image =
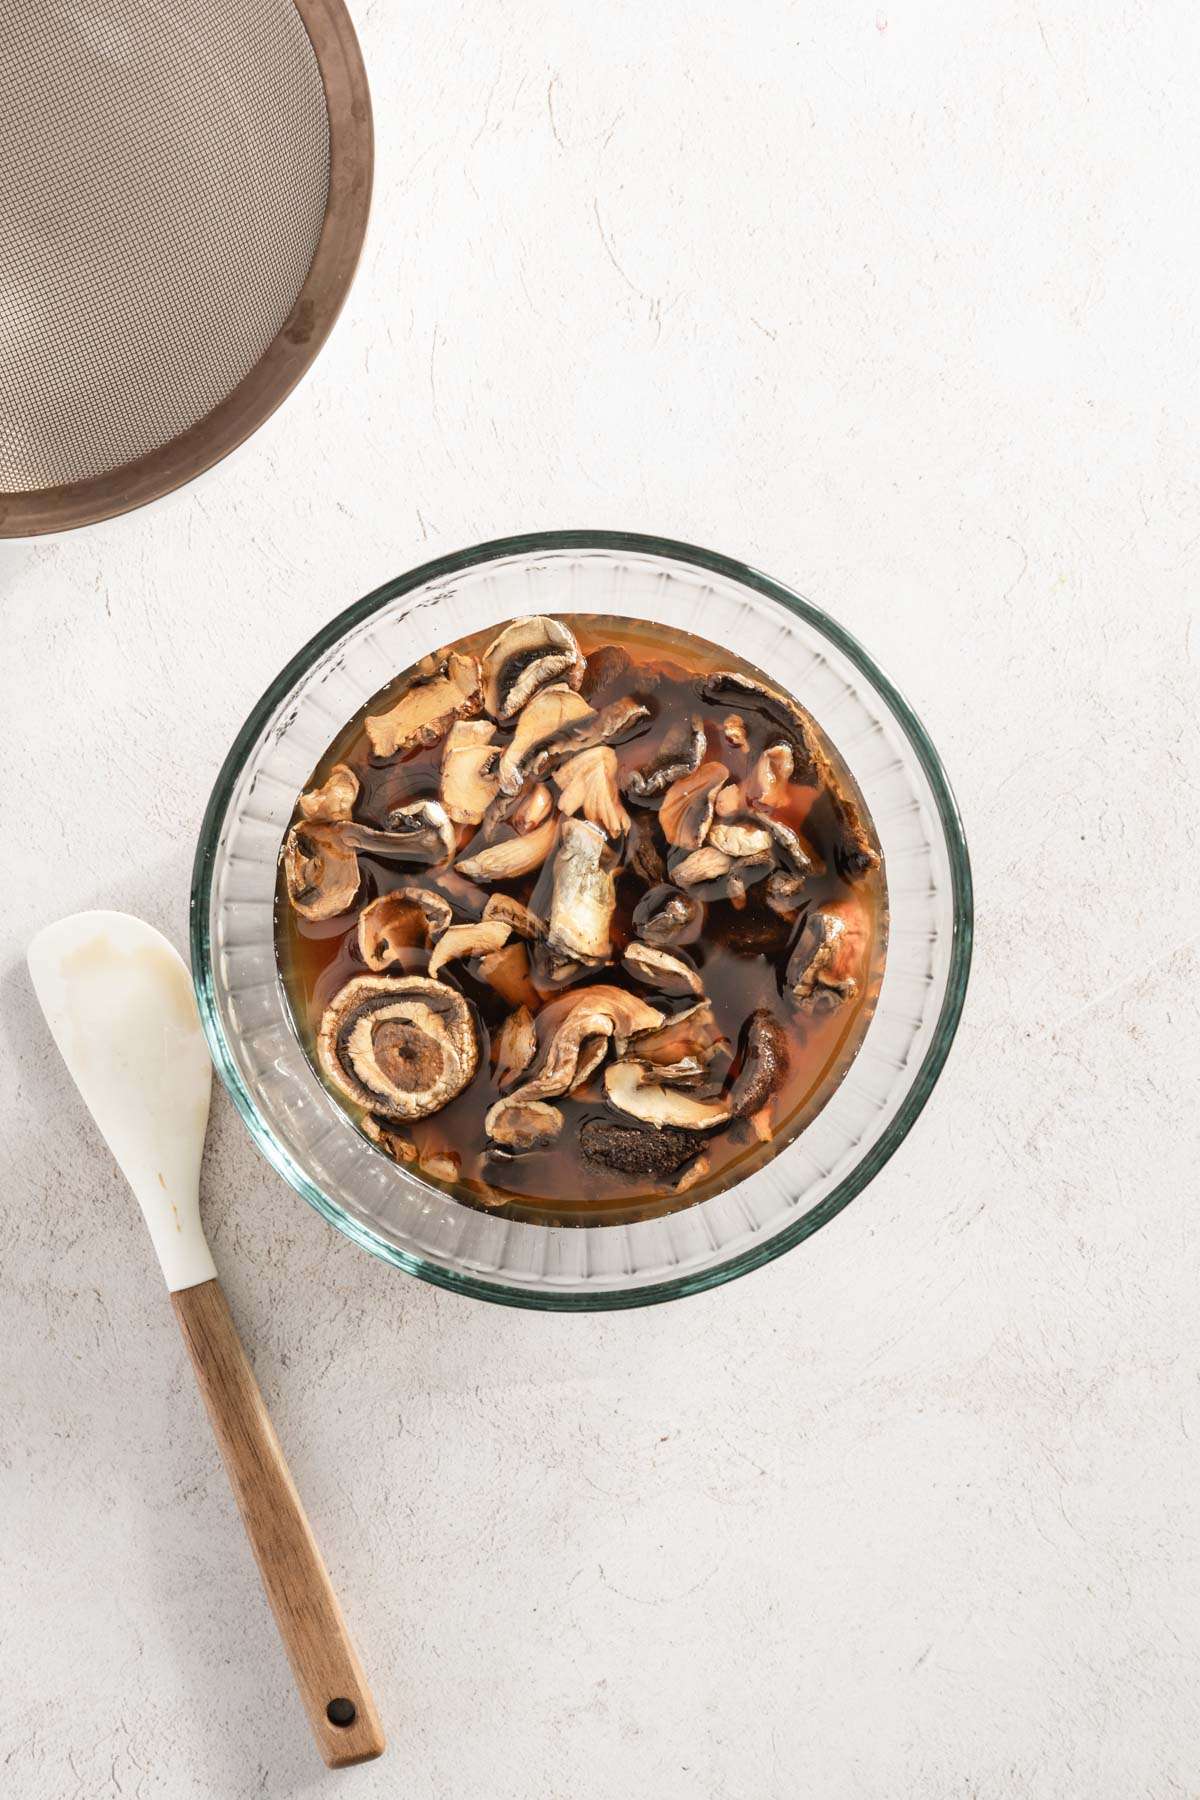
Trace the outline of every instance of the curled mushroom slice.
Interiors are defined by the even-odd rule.
[[[478,714],[482,703],[479,663],[474,656],[453,652],[444,657],[439,653],[418,665],[418,677],[386,713],[365,718],[365,728],[374,756],[384,758],[421,746],[437,745],[455,720]]]
[[[660,1066],[659,1079],[665,1079],[662,1069],[685,1062],[691,1062],[706,1067],[727,1042],[719,1029],[711,1001],[704,1000],[678,1013],[659,1026],[632,1039],[632,1048],[640,1061]]]
[[[697,970],[690,960],[679,954],[635,940],[628,945],[623,957],[623,966],[637,978],[669,995],[676,996],[687,994],[699,997],[703,992],[703,983]]]
[[[581,819],[567,818],[562,821],[560,840],[554,863],[551,906],[547,935],[548,944],[560,956],[595,964],[607,960],[611,949],[610,928],[616,904],[615,876],[606,856],[607,844],[603,831]]]
[[[715,798],[728,779],[728,770],[722,763],[711,761],[701,764],[695,771],[678,778],[664,793],[658,821],[669,844],[693,851],[703,844],[713,822]]]
[[[605,1072],[605,1095],[611,1106],[659,1130],[664,1127],[691,1131],[710,1131],[728,1123],[733,1115],[727,1101],[700,1098],[677,1087],[668,1086],[658,1079],[654,1070],[636,1059],[628,1058],[609,1065]]]
[[[305,819],[314,822],[329,822],[350,819],[360,790],[359,778],[347,764],[339,763],[334,766],[324,784],[317,788],[301,794],[298,807]]]
[[[499,919],[504,921],[515,934],[529,941],[535,941],[543,936],[546,928],[543,920],[522,902],[502,893],[495,893],[489,897],[483,911],[483,919],[488,920]]]
[[[678,722],[667,729],[656,756],[643,768],[631,771],[626,778],[624,785],[627,796],[639,803],[646,803],[661,795],[679,779],[694,772],[701,766],[706,746],[705,730],[700,714],[693,714],[688,720]]]
[[[589,705],[577,692],[562,684],[554,684],[537,692],[520,713],[513,736],[501,755],[499,766],[499,786],[504,794],[514,794],[530,774],[543,772],[532,768],[537,754],[555,743],[564,727],[595,716]]]
[[[582,684],[582,690],[590,702],[601,698],[619,681],[627,677],[633,668],[633,661],[628,651],[616,645],[604,645],[589,654],[586,660],[586,669]]]
[[[786,800],[788,787],[795,772],[795,755],[790,743],[781,741],[768,746],[758,757],[745,784],[745,794],[748,803],[769,808],[780,805]]]
[[[510,1087],[528,1068],[536,1055],[537,1039],[533,1016],[528,1006],[520,1005],[509,1014],[492,1040],[492,1054],[497,1085],[502,1089]]]
[[[485,955],[499,949],[508,941],[511,927],[501,919],[486,919],[480,921],[450,926],[441,937],[429,960],[428,975],[435,978],[450,961]]]
[[[867,916],[857,901],[848,899],[816,909],[807,916],[786,970],[786,984],[800,1011],[816,1014],[832,1011],[857,994],[864,976],[869,937]]]
[[[390,812],[386,817],[387,834],[374,834],[356,827],[359,847],[368,850],[376,848],[380,854],[400,860],[428,864],[436,864],[450,861],[457,847],[457,833],[440,801],[426,798],[403,805]],[[380,840],[385,836],[392,841],[385,844]]]
[[[518,1154],[546,1146],[554,1141],[562,1130],[564,1117],[557,1107],[538,1100],[518,1100],[513,1096],[507,1096],[491,1108],[487,1116],[490,1145],[511,1154]]]
[[[698,900],[669,885],[663,885],[650,890],[635,906],[632,919],[635,930],[644,941],[655,946],[678,945],[694,942],[703,926],[704,908]]]
[[[478,1067],[479,1049],[473,1017],[465,999],[456,991],[424,976],[369,976],[354,977],[337,993],[322,1017],[317,1039],[317,1058],[323,1074],[342,1095],[384,1120],[413,1120],[433,1115],[466,1087]]]
[[[478,963],[479,976],[511,1005],[525,1005],[533,1009],[540,1005],[540,997],[530,978],[530,967],[526,945],[518,940],[481,956]]]
[[[366,1136],[395,1160],[407,1164],[415,1162],[419,1156],[416,1144],[407,1134],[387,1122],[368,1115],[361,1120],[361,1129]]]
[[[585,750],[613,743],[626,737],[643,721],[650,717],[650,709],[645,703],[631,696],[613,702],[589,716],[582,715],[561,727],[548,743],[533,752],[527,760],[528,771],[535,775],[544,775],[557,767],[564,760]]]
[[[509,1119],[515,1108],[563,1096],[575,1089],[595,1072],[612,1038],[621,1054],[635,1032],[649,1032],[662,1023],[662,1013],[634,995],[608,985],[598,985],[549,1003],[540,1019],[543,1054],[526,1081],[492,1105],[484,1119],[487,1137],[511,1149]]]
[[[444,867],[432,870],[428,877],[448,900],[457,913],[476,919],[483,916],[488,898],[486,891],[472,882],[464,878],[453,869]]]
[[[805,902],[808,880],[805,873],[789,872],[781,869],[773,872],[768,878],[764,896],[768,907],[783,918],[797,913]]]
[[[514,717],[539,690],[556,681],[578,689],[587,667],[573,633],[561,622],[545,615],[521,617],[509,623],[485,649],[482,661],[485,705],[494,718],[502,721]]]
[[[453,917],[451,906],[442,896],[424,888],[405,886],[384,894],[362,909],[358,919],[357,936],[360,953],[369,970],[381,971],[394,961],[400,949],[427,946],[451,926]]]
[[[534,830],[489,846],[457,863],[458,872],[472,880],[487,883],[514,879],[529,874],[544,863],[554,843],[557,831],[556,821],[552,817]]]
[[[290,904],[301,917],[313,921],[329,919],[345,911],[352,905],[361,883],[356,851],[347,843],[345,826],[337,823],[298,824],[289,830],[284,849],[284,872]]]
[[[458,824],[478,824],[498,790],[499,780],[497,768],[501,748],[493,742],[494,728],[490,720],[460,720],[452,725],[446,737],[441,761],[441,800],[450,819]]]
[[[763,827],[741,820],[716,820],[708,832],[707,843],[734,859],[745,857],[755,858],[771,854],[773,845],[771,833]]]
[[[538,781],[522,794],[510,812],[509,819],[514,829],[523,834],[535,829],[547,819],[553,811],[554,803],[553,795],[545,783]]]
[[[731,712],[722,721],[721,728],[726,741],[734,748],[744,751],[748,750],[749,742],[745,721],[739,713]]]
[[[769,849],[751,856],[732,857],[712,843],[707,843],[671,865],[671,879],[697,898],[705,900],[730,899],[736,904],[744,903],[747,888],[765,877],[772,867],[773,855]]]
[[[741,1068],[730,1089],[728,1099],[731,1110],[736,1117],[758,1115],[783,1085],[789,1068],[790,1056],[787,1034],[779,1020],[767,1008],[758,1008],[751,1014],[743,1032]]]
[[[731,670],[718,670],[705,677],[701,691],[704,699],[715,704],[736,706],[743,714],[749,711],[765,718],[802,752],[802,762],[806,761],[813,734],[811,720],[795,701],[781,691]]]
[[[640,1177],[652,1182],[670,1181],[698,1152],[698,1142],[694,1133],[668,1128],[648,1130],[597,1117],[584,1120],[580,1128],[578,1141],[582,1157],[587,1163],[625,1176]]]
[[[618,767],[616,753],[610,746],[598,746],[579,753],[558,767],[553,777],[560,789],[559,805],[564,814],[573,815],[582,812],[584,817],[614,839],[623,835],[630,825],[629,816],[620,802],[617,779]]]

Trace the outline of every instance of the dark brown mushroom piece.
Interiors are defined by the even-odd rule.
[[[670,885],[665,885],[653,889],[642,897],[633,910],[632,922],[637,933],[645,942],[659,947],[685,945],[695,941],[699,936],[704,922],[704,908],[698,899]]]
[[[790,1055],[787,1034],[779,1020],[765,1008],[758,1008],[751,1014],[742,1032],[740,1069],[732,1084],[728,1098],[732,1114],[740,1118],[759,1114],[781,1088],[788,1074]]]
[[[289,832],[284,847],[284,869],[289,901],[299,916],[312,922],[337,917],[354,903],[360,884],[360,873],[355,849],[346,841],[346,825],[339,823],[296,823]]]
[[[624,790],[628,798],[640,805],[656,804],[675,782],[697,770],[703,761],[706,745],[705,729],[700,715],[696,713],[667,727],[658,751],[644,767],[630,771],[624,782]]]
[[[786,917],[795,915],[806,904],[806,894],[809,884],[807,874],[776,869],[768,878],[764,895],[767,906],[778,915]]]
[[[496,1082],[502,1090],[510,1087],[528,1069],[536,1054],[537,1040],[533,1014],[528,1006],[520,1005],[509,1014],[492,1041],[492,1057]]]
[[[669,1182],[700,1152],[703,1142],[694,1133],[673,1128],[645,1129],[596,1117],[585,1119],[579,1130],[578,1142],[583,1159],[592,1166],[655,1183]]]
[[[856,899],[848,898],[811,911],[806,917],[786,972],[786,986],[799,1011],[819,1015],[833,1010],[855,997],[864,978],[869,944],[869,924],[865,910]]]
[[[418,675],[386,713],[366,717],[365,730],[374,756],[386,759],[420,746],[429,747],[439,743],[455,720],[477,716],[482,706],[479,663],[475,657],[452,651],[424,659],[417,667]]]
[[[368,969],[381,972],[398,959],[399,952],[408,948],[427,948],[452,926],[453,912],[447,900],[431,890],[413,886],[404,886],[378,897],[362,910],[358,917],[357,938],[359,952]]]
[[[585,672],[581,685],[581,691],[591,704],[602,703],[611,696],[611,690],[620,682],[629,676],[634,667],[633,661],[628,651],[616,645],[605,645],[587,655]]]
[[[481,659],[485,709],[497,720],[504,721],[514,718],[540,690],[555,682],[577,689],[584,678],[586,664],[572,631],[558,620],[541,614],[516,619],[506,626],[486,648]]]
[[[647,888],[665,885],[667,877],[666,861],[660,843],[656,816],[652,813],[639,810],[632,815],[630,827],[625,844],[626,864]]]
[[[335,996],[323,1015],[317,1038],[317,1058],[322,1073],[341,1095],[383,1120],[407,1121],[426,1117],[438,1111],[466,1087],[478,1067],[479,1047],[473,1015],[462,994],[428,977],[371,975],[352,978]]]

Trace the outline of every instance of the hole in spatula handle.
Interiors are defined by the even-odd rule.
[[[331,1699],[326,1708],[326,1716],[333,1725],[344,1728],[353,1724],[357,1716],[356,1708],[353,1702],[347,1698],[342,1697]]]

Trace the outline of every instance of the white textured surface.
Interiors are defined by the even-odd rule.
[[[1200,1792],[1196,1140],[1196,633],[1191,601],[1200,571],[1197,219],[1199,28],[1193,9],[1103,0],[850,4],[375,5],[357,7],[376,98],[380,162],[373,239],[345,319],[297,397],[230,467],[157,511],[5,558],[1,711],[12,760],[3,788],[3,1420],[3,1793],[23,1800],[346,1795],[570,1800],[1129,1800]],[[23,945],[48,915],[99,904],[134,909],[183,942],[190,852],[211,778],[237,723],[278,666],[333,609],[423,556],[510,529],[584,523],[660,530],[747,557],[825,604],[863,638],[921,710],[957,784],[974,850],[981,938],[963,1032],[932,1105],[883,1178],[810,1244],[739,1284],[667,1309],[578,1320],[501,1313],[404,1280],[339,1239],[259,1162],[227,1103],[216,1103],[204,1186],[212,1246],[371,1673],[393,1742],[387,1762],[331,1777],[316,1762],[192,1386],[141,1220],[70,1089],[28,991]]]

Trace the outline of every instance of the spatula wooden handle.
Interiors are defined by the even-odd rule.
[[[327,1572],[218,1280],[173,1292],[172,1300],[260,1573],[317,1744],[329,1767],[342,1767],[379,1757],[385,1742],[376,1709]]]

